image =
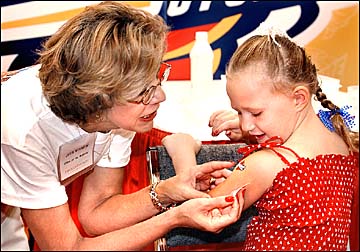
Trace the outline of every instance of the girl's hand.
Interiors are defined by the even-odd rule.
[[[210,116],[209,123],[209,127],[212,127],[212,135],[214,136],[218,136],[221,132],[225,132],[226,136],[231,140],[234,141],[238,141],[242,139],[243,138],[243,134],[240,128],[240,125],[239,118],[236,112],[232,111],[224,110],[220,110],[215,112]]]

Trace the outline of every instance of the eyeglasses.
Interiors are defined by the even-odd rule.
[[[170,64],[163,62],[162,62],[159,70],[157,79],[159,80],[159,81],[157,85],[152,85],[143,91],[139,94],[137,99],[130,101],[127,102],[135,103],[140,104],[138,103],[143,103],[144,105],[148,105],[152,99],[158,86],[160,85],[160,86],[166,81],[167,81],[169,74],[170,74],[171,66]]]

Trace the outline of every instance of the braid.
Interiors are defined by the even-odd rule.
[[[322,92],[322,89],[318,86],[315,94],[316,96],[316,100],[320,102],[323,107],[328,109],[331,110],[336,110],[340,108],[334,104],[328,99],[327,98],[326,94]]]
[[[357,132],[353,132],[348,129],[340,113],[335,113],[331,118],[331,120],[337,134],[341,136],[350,148],[352,150],[356,152],[359,152],[359,136]],[[318,86],[316,90],[315,95],[316,100],[320,102],[323,107],[330,110],[331,111],[336,111],[340,110],[340,108],[330,101],[327,97],[322,91],[322,89]]]

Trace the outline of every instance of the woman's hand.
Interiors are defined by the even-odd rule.
[[[169,155],[172,160],[173,166],[179,182],[176,182],[181,184],[185,183],[190,186],[195,187],[194,176],[193,171],[193,167],[197,165],[196,155],[199,151],[201,147],[201,142],[194,139],[190,134],[182,133],[174,133],[163,138],[162,143],[165,147]]]
[[[192,199],[187,201],[171,210],[177,212],[179,222],[179,226],[189,227],[194,228],[201,230],[213,232],[218,233],[222,231],[225,227],[235,222],[240,218],[244,202],[243,191],[242,189],[235,195],[222,196],[213,198],[204,198]]]
[[[228,169],[234,166],[234,162],[220,161],[212,161],[198,165],[194,167],[195,177],[196,178],[195,183],[195,189],[201,191],[207,192],[208,190],[212,189],[217,185],[221,183],[228,177],[232,174],[232,171]]]
[[[156,190],[158,194],[159,200],[164,204],[168,204],[176,202],[182,202],[189,199],[196,198],[206,197],[210,197],[207,193],[208,190],[213,188],[215,185],[220,183],[230,176],[232,172],[228,169],[234,166],[234,162],[222,161],[209,161],[211,162],[204,163],[200,165],[196,165],[187,170],[187,174],[183,173],[169,178],[163,181],[157,186]]]

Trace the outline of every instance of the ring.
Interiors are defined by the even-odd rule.
[[[216,179],[213,177],[211,177],[210,182],[209,181],[210,185],[215,184]]]

